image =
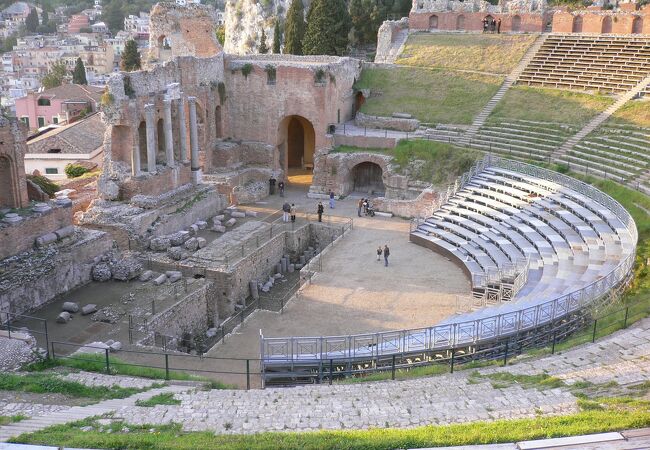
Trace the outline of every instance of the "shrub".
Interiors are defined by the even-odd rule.
[[[252,71],[253,67],[251,63],[247,63],[242,66],[241,71],[245,78],[249,77],[248,76]]]
[[[223,82],[219,82],[217,87],[219,96],[220,104],[222,104],[223,105],[226,99],[226,92],[225,83]]]
[[[76,178],[81,176],[90,171],[86,168],[78,164],[70,163],[72,164],[67,164],[65,167],[65,172],[67,177],[70,178]]]
[[[60,187],[55,183],[43,176],[39,175],[27,175],[27,179],[31,181],[38,186],[45,193],[51,198],[54,197],[55,192],[59,191]]]
[[[103,106],[109,106],[113,104],[114,102],[114,96],[106,90],[102,95],[100,99],[100,104]]]
[[[314,77],[314,82],[317,84],[324,84],[325,82],[325,72],[324,70],[319,68],[320,69],[316,70]]]

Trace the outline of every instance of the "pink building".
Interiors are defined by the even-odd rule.
[[[80,33],[80,30],[86,28],[90,29],[90,21],[87,15],[80,14],[78,15],[72,15],[68,24],[68,33]]]
[[[68,84],[40,92],[31,92],[25,97],[16,100],[16,116],[28,126],[31,131],[51,124],[72,123],[80,117],[84,111],[88,113],[97,111],[97,109],[103,88],[81,85]]]

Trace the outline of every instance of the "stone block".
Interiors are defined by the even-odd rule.
[[[99,262],[101,263],[95,265],[92,270],[92,277],[94,281],[103,282],[110,280],[112,276],[111,270],[108,264],[104,262]]]
[[[167,281],[167,276],[164,274],[162,274],[155,279],[153,280],[153,284],[157,286],[161,285]]]
[[[156,238],[151,239],[149,246],[150,249],[157,252],[163,252],[168,250],[171,245],[171,240],[165,237],[158,237]]]
[[[207,241],[205,238],[199,237],[195,239],[197,239],[198,247],[199,249],[203,248],[207,245]]]
[[[212,218],[213,222],[218,221],[220,224],[224,219],[225,221],[225,215],[223,214],[219,214],[221,215],[216,215]]]
[[[232,218],[225,222],[225,226],[227,227],[231,227],[235,225],[236,223],[236,219],[234,218]]]
[[[198,225],[194,224],[188,228],[188,230],[191,236],[196,236],[198,233],[199,229]]]
[[[113,278],[120,281],[128,281],[133,279],[139,276],[142,271],[143,267],[141,263],[135,258],[129,257],[121,260],[117,263],[113,265],[113,271],[112,269]]]
[[[258,300],[259,298],[258,284],[254,281],[250,281],[249,284],[250,293],[252,297],[254,300]]]
[[[245,213],[246,216],[249,217],[256,217],[258,216],[258,212],[256,211],[246,210]]]
[[[246,214],[244,212],[234,211],[232,212],[231,213],[231,217],[236,218],[245,218],[246,216]]]
[[[179,271],[172,271],[171,273],[170,271],[169,279],[170,283],[174,283],[182,279],[182,273]]]
[[[206,221],[197,221],[195,225],[201,230],[203,230],[207,228],[208,224]]]
[[[36,239],[36,246],[39,247],[43,247],[47,245],[51,244],[57,241],[58,237],[55,233],[49,233],[44,235],[37,238]]]
[[[122,344],[120,341],[116,341],[109,345],[111,353],[112,352],[116,352],[122,350]]]
[[[187,250],[192,252],[197,250],[199,247],[198,241],[196,237],[192,237],[183,244],[183,247]]]
[[[87,315],[95,313],[97,310],[97,306],[94,304],[87,304],[81,308],[81,311],[82,315]]]
[[[59,229],[54,232],[59,240],[61,240],[67,237],[73,236],[74,234],[75,229],[73,225],[70,225]]]
[[[170,247],[172,248],[168,249],[167,253],[170,258],[174,260],[179,261],[185,258],[187,256],[186,255],[181,247]]]
[[[57,323],[66,323],[70,321],[71,319],[72,318],[70,313],[65,311],[59,314],[56,320]]]
[[[146,282],[152,279],[154,275],[154,272],[150,270],[146,270],[140,277],[139,280],[143,282]]]
[[[226,231],[226,227],[221,225],[216,225],[212,227],[211,230],[212,231],[220,233],[225,233]]]
[[[304,264],[295,264],[294,266],[296,270],[299,270],[303,268],[304,266]]]
[[[186,242],[190,238],[190,234],[188,231],[182,230],[169,236],[171,246],[179,246]]]
[[[62,310],[66,312],[73,313],[77,313],[79,310],[79,306],[77,303],[73,302],[64,302],[62,306]]]
[[[289,264],[288,265],[288,271],[289,273],[293,273],[295,270],[295,264],[291,263]]]

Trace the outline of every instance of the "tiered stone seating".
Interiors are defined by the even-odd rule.
[[[628,91],[650,73],[650,37],[629,36],[558,34],[550,35],[518,79],[518,83],[523,84],[567,89],[594,90],[616,93]]]
[[[522,120],[508,120],[510,121],[489,122],[481,127],[469,144],[472,148],[476,148],[488,152],[506,155],[510,158],[530,160],[548,160],[551,153],[556,149],[571,135],[578,131],[569,125]]]
[[[477,280],[480,274],[522,258],[528,258],[530,262],[528,280],[513,301],[463,315],[463,320],[473,320],[547,301],[575,291],[607,275],[626,257],[634,252],[635,242],[625,224],[608,209],[586,196],[559,184],[497,167],[489,167],[475,176],[431,217],[425,220],[412,234],[414,240],[435,250],[437,246],[458,259]],[[451,323],[458,319],[451,318],[442,323]]]
[[[613,175],[621,181],[633,182],[645,170],[650,169],[650,130],[641,128],[606,125],[597,129],[577,144],[566,154],[559,158],[569,165],[579,166],[575,169]]]

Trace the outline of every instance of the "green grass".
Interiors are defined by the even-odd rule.
[[[422,34],[416,33],[409,36],[403,52],[395,63],[403,65],[496,73],[507,74],[513,70],[535,40],[536,36],[529,35],[455,34],[438,33],[434,34]]]
[[[65,358],[59,357],[55,359],[45,360],[26,366],[24,370],[39,372],[57,366],[64,366],[90,372],[106,373],[106,366],[105,355],[84,353]],[[139,377],[153,379],[166,379],[166,373],[164,369],[146,367],[138,366],[115,357],[109,356],[110,373],[114,375],[122,375]],[[169,371],[169,379],[174,380],[196,381],[208,383],[212,389],[224,389],[235,388],[233,386],[207,378],[183,372],[173,371]]]
[[[23,414],[18,414],[16,415],[8,416],[0,415],[0,426],[2,426],[28,419],[28,416],[22,415]]]
[[[145,400],[137,400],[135,404],[136,406],[145,407],[152,407],[158,405],[178,405],[182,402],[174,398],[174,393],[162,393]]]
[[[553,89],[549,89],[521,86],[515,86],[507,91],[505,95],[488,119],[491,122],[498,122],[506,120],[524,120],[544,122],[552,122],[573,125],[584,125],[592,118],[612,104],[613,100],[609,97],[598,95],[593,95]]]
[[[628,102],[621,108],[614,113],[605,123],[605,125],[609,125],[613,124],[618,125],[624,125],[640,127],[650,127],[650,101],[646,100],[633,100]]]
[[[67,381],[53,374],[28,374],[24,375],[8,374],[2,374],[0,377],[0,390],[28,392],[40,394],[51,393],[63,394],[72,397],[93,399],[97,400],[106,399],[125,398],[143,391],[143,389],[129,388],[124,388],[117,386],[108,387],[104,386],[87,386],[77,382]]]
[[[479,422],[442,426],[428,426],[409,429],[373,429],[354,431],[328,431],[297,433],[262,433],[247,435],[226,435],[209,432],[183,432],[180,425],[175,424],[163,426],[135,425],[116,423],[111,426],[111,433],[99,432],[100,426],[93,419],[52,427],[32,434],[22,435],[14,439],[14,443],[41,444],[90,448],[148,449],[169,450],[208,448],[231,449],[266,449],[270,448],[295,449],[343,450],[348,449],[369,449],[373,450],[441,446],[491,444],[605,432],[650,426],[650,406],[647,402],[630,399],[598,399],[601,410],[592,403],[583,403],[581,412],[564,416],[539,416],[531,419],[501,420],[490,422]],[[91,426],[93,431],[80,431],[85,426]],[[130,428],[128,434],[121,431],[123,426]]]
[[[401,140],[394,149],[362,148],[347,146],[339,146],[332,153],[346,153],[369,152],[379,153],[392,156],[393,163],[397,165],[397,172],[403,174],[407,169],[411,178],[436,184],[444,184],[451,181],[468,170],[475,161],[481,156],[480,152],[463,149],[452,145],[435,141],[419,140]],[[416,160],[423,161],[423,164],[416,167],[408,163]]]
[[[397,112],[411,114],[423,123],[469,124],[496,92],[503,81],[503,77],[477,74],[442,71],[437,69],[398,67],[394,68],[381,68],[365,69],[355,87],[361,89],[371,89],[371,95],[360,109],[363,113],[381,116],[389,116]]]
[[[564,387],[565,383],[561,380],[548,374],[528,375],[514,374],[507,372],[501,372],[483,375],[477,372],[472,374],[472,378],[487,378],[501,385],[499,386],[508,387],[515,384],[520,385],[525,388],[550,389]]]

